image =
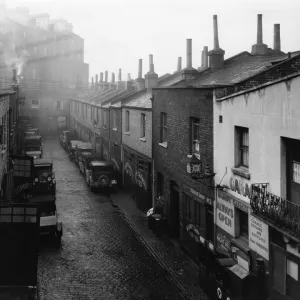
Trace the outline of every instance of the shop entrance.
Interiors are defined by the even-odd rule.
[[[170,181],[170,209],[171,223],[170,234],[172,237],[179,238],[180,236],[180,199],[179,188],[178,184],[174,181]]]

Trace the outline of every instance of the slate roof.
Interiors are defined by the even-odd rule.
[[[196,79],[192,80],[184,80],[174,85],[182,87],[187,86],[199,87],[213,85],[229,85],[234,84],[240,82],[261,72],[272,66],[274,62],[279,62],[283,60],[288,58],[288,55],[283,53],[272,53],[269,55],[253,55],[246,51],[232,57],[224,61],[224,66],[220,69],[214,69],[208,68],[204,70],[199,72]]]

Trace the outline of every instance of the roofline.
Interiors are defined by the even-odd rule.
[[[177,89],[185,89],[183,90],[192,89],[202,89],[204,90],[209,89],[213,89],[217,88],[233,86],[234,85],[229,85],[221,84],[219,85],[215,84],[213,85],[198,86],[177,86],[159,87],[153,88],[153,90],[157,90],[172,89],[176,90]]]
[[[223,97],[215,100],[217,101],[215,102],[221,102],[227,100],[228,100],[237,96],[253,92],[253,91],[268,87],[284,81],[286,81],[290,79],[295,78],[300,76],[300,70],[299,72],[280,78],[271,82],[264,83],[262,84],[249,89],[232,94],[228,96]]]
[[[253,78],[257,76],[258,75],[262,74],[266,72],[268,72],[273,69],[278,68],[278,66],[279,66],[294,59],[300,58],[300,54],[294,56],[293,57],[284,59],[277,64],[272,65],[274,66],[269,67],[266,69],[262,70],[262,71],[255,74],[249,77],[248,77],[242,81],[241,81],[236,84],[240,84]]]
[[[152,108],[148,108],[135,106],[129,106],[123,105],[125,106],[121,106],[121,108],[128,109],[137,110],[152,111]]]
[[[4,96],[16,94],[16,91],[11,90],[3,91],[0,90],[0,96]]]

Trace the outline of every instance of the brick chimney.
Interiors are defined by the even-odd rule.
[[[122,69],[119,69],[118,77],[117,88],[119,90],[125,89],[124,88],[124,82],[122,80]]]
[[[113,72],[111,75],[111,83],[109,85],[110,90],[111,89],[115,89],[116,87],[115,79],[115,75]]]
[[[178,57],[177,68],[177,72],[181,71],[182,69],[182,57]]]
[[[103,80],[103,72],[100,72],[100,76],[99,85],[100,90],[102,90],[104,85]]]
[[[108,71],[105,71],[105,83],[109,82],[108,81]]]
[[[281,52],[281,46],[280,29],[280,24],[274,24],[274,41],[273,50],[277,52]]]
[[[98,85],[98,74],[96,74],[95,77],[95,84]]]
[[[125,83],[125,89],[128,91],[133,91],[134,89],[134,82],[132,81],[130,73],[128,73],[127,80]]]
[[[108,78],[108,71],[105,71],[104,76],[104,82],[102,84],[102,89],[104,89],[108,87],[109,87]]]
[[[204,46],[203,50],[201,54],[201,67],[198,68],[198,71],[201,71],[207,68],[208,68],[208,46]]]
[[[186,67],[184,70],[183,68],[182,77],[184,80],[188,80],[195,79],[198,72],[197,70],[192,67],[192,39],[187,39],[186,42]]]
[[[153,55],[151,53],[149,56],[149,71],[145,76],[145,85],[148,90],[151,90],[152,88],[157,86],[158,80],[158,76],[154,71]]]
[[[138,79],[137,77],[136,82],[137,90],[139,91],[145,89],[145,79],[143,78],[142,71],[142,59],[139,59],[138,70]]]
[[[94,77],[92,77],[91,80],[91,86],[94,87]]]
[[[262,14],[258,14],[257,17],[257,43],[252,46],[252,49],[251,54],[254,55],[263,55],[268,54],[268,46],[265,44],[263,44],[263,39],[262,20]]]
[[[219,47],[218,28],[218,26],[217,15],[214,15],[213,18],[214,39],[214,48],[210,51],[208,52],[209,60],[209,67],[213,69],[218,69],[223,67],[224,63],[224,57],[225,51]]]

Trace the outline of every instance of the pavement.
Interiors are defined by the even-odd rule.
[[[124,220],[132,230],[137,238],[144,246],[148,251],[171,276],[171,280],[181,289],[183,294],[189,299],[194,300],[205,299],[209,299],[200,287],[198,279],[199,269],[192,259],[189,258],[180,246],[179,242],[165,236],[158,236],[148,228],[147,218],[145,214],[136,207],[136,204],[130,193],[112,193],[110,196],[110,200],[114,206],[118,207]]]

